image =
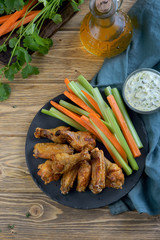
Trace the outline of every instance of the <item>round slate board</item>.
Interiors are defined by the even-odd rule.
[[[31,175],[33,179],[40,189],[52,199],[64,205],[75,208],[84,209],[89,209],[102,207],[112,203],[118,200],[127,194],[136,184],[140,178],[144,169],[145,161],[146,156],[148,152],[148,139],[145,127],[142,121],[136,113],[132,112],[128,110],[128,111],[135,127],[140,137],[144,147],[141,150],[141,157],[137,158],[137,162],[139,166],[139,169],[136,173],[135,170],[131,176],[125,176],[125,182],[122,189],[117,189],[107,188],[97,195],[93,194],[88,188],[85,192],[80,193],[75,190],[75,187],[70,191],[68,195],[62,195],[60,191],[60,180],[56,182],[52,182],[46,185],[44,183],[41,179],[37,174],[38,169],[38,165],[44,162],[44,159],[35,159],[33,156],[33,149],[35,144],[39,142],[48,142],[50,141],[44,138],[38,139],[34,138],[34,132],[37,127],[44,128],[49,128],[47,129],[58,127],[56,126],[66,125],[65,123],[57,119],[41,113],[41,110],[37,113],[30,126],[27,134],[25,151],[26,153],[26,161]],[[105,148],[102,143],[97,143],[97,147],[103,150],[105,155],[108,159],[112,161],[110,156]],[[53,99],[53,100],[57,102],[61,99],[68,101],[68,99],[62,94]],[[42,107],[49,110],[51,106],[49,102]]]

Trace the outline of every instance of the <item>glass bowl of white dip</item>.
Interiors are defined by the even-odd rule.
[[[144,114],[148,114],[153,113],[159,110],[160,110],[160,72],[157,71],[149,68],[142,68],[144,69],[139,69],[131,73],[127,78],[124,83],[122,91],[122,95],[124,99],[125,102],[129,108],[138,113]]]

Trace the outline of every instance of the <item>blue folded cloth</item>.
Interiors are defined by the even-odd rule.
[[[123,83],[127,76],[136,69],[143,68],[153,68],[160,71],[160,1],[154,0],[138,0],[129,12],[129,15],[135,24],[132,42],[125,52],[111,59],[105,59],[103,66],[94,78],[91,83],[103,89],[106,85]],[[126,211],[135,209],[140,213],[147,213],[151,215],[156,215],[160,214],[160,112],[149,115],[140,115],[145,124],[149,139],[149,152],[145,161],[145,168],[143,176],[135,187],[129,192],[127,196],[123,198],[119,201],[110,205],[109,207],[112,214],[118,214]]]

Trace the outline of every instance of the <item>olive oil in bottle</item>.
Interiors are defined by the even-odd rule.
[[[132,26],[131,21],[128,15],[120,10],[119,9],[121,4],[123,0],[120,1],[116,0],[90,0],[90,11],[84,18],[81,25],[80,32],[80,38],[82,43],[87,50],[91,53],[95,55],[110,58],[115,56],[123,52],[127,48],[131,41],[132,37]]]

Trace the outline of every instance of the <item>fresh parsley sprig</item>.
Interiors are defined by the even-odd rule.
[[[51,19],[57,24],[61,23],[62,19],[61,15],[57,13],[59,9],[65,0],[38,0],[37,4],[36,4],[31,8],[27,10],[21,21],[23,23],[24,19],[28,13],[38,6],[38,5],[43,4],[43,8],[42,9],[33,20],[24,27],[22,23],[22,25],[17,32],[17,37],[11,38],[12,34],[15,29],[10,33],[8,37],[5,41],[0,47],[0,52],[6,52],[9,46],[11,50],[11,55],[8,64],[4,67],[0,69],[1,80],[0,85],[0,101],[7,100],[11,92],[10,86],[6,83],[2,82],[4,75],[9,81],[13,81],[15,76],[19,72],[21,72],[22,78],[26,78],[33,74],[39,74],[39,71],[37,67],[31,65],[32,57],[30,53],[34,51],[38,52],[43,55],[47,54],[50,48],[53,44],[53,41],[49,38],[44,38],[40,37],[40,31],[45,19]],[[17,0],[3,0],[5,1],[0,0],[0,14],[6,13],[8,14],[20,9],[29,1]],[[72,6],[75,11],[79,10],[78,5],[82,4],[83,0],[79,0],[79,3],[74,0],[68,0],[71,2]]]

